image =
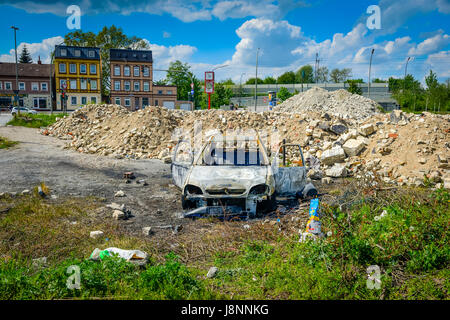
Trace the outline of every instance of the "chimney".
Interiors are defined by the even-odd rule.
[[[38,62],[37,62],[40,66],[42,63],[39,55],[38,60]]]

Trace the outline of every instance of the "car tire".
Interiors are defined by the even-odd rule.
[[[261,201],[257,206],[257,214],[264,213],[269,213],[275,210],[276,208],[276,197],[275,193],[266,200]]]
[[[191,209],[195,209],[196,207],[194,202],[190,200],[187,200],[185,195],[181,195],[181,199],[182,209],[185,210]]]

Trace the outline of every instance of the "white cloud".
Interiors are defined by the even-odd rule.
[[[446,51],[441,51],[437,53],[431,54],[427,57],[426,63],[429,67],[430,69],[434,70],[437,74],[438,77],[443,78],[449,78],[450,76],[450,67],[449,69],[450,61],[450,50]]]
[[[414,55],[419,56],[424,55],[438,51],[450,44],[450,36],[446,34],[445,35],[439,34],[438,34],[433,37],[427,39],[422,42],[415,47],[411,48],[408,53],[410,55]]]
[[[19,58],[23,48],[26,44],[27,49],[30,54],[35,64],[38,60],[39,56],[40,56],[42,63],[50,63],[50,54],[54,49],[55,45],[61,44],[64,40],[64,38],[60,36],[50,38],[46,39],[39,43],[26,43],[24,42],[19,44],[17,48],[18,58]],[[0,61],[5,62],[15,62],[15,58],[14,49],[11,49],[9,54],[4,54],[0,56]]]

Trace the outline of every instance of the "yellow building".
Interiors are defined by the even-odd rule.
[[[93,47],[56,46],[55,51],[55,78],[57,109],[62,110],[62,101],[61,97],[64,89],[67,98],[67,110],[74,110],[81,106],[92,103],[101,103],[101,64],[100,49]]]

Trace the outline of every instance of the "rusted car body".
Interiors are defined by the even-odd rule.
[[[174,184],[182,189],[182,205],[184,210],[191,210],[189,214],[202,215],[247,214],[250,218],[258,212],[274,210],[276,196],[297,196],[306,191],[310,192],[316,190],[312,185],[307,186],[306,178],[307,170],[304,165],[293,167],[279,167],[278,151],[271,160],[267,151],[259,137],[232,137],[212,136],[196,155],[183,147],[183,142],[179,143],[175,149],[172,164],[172,173]],[[301,158],[301,164],[305,163],[299,146]]]

